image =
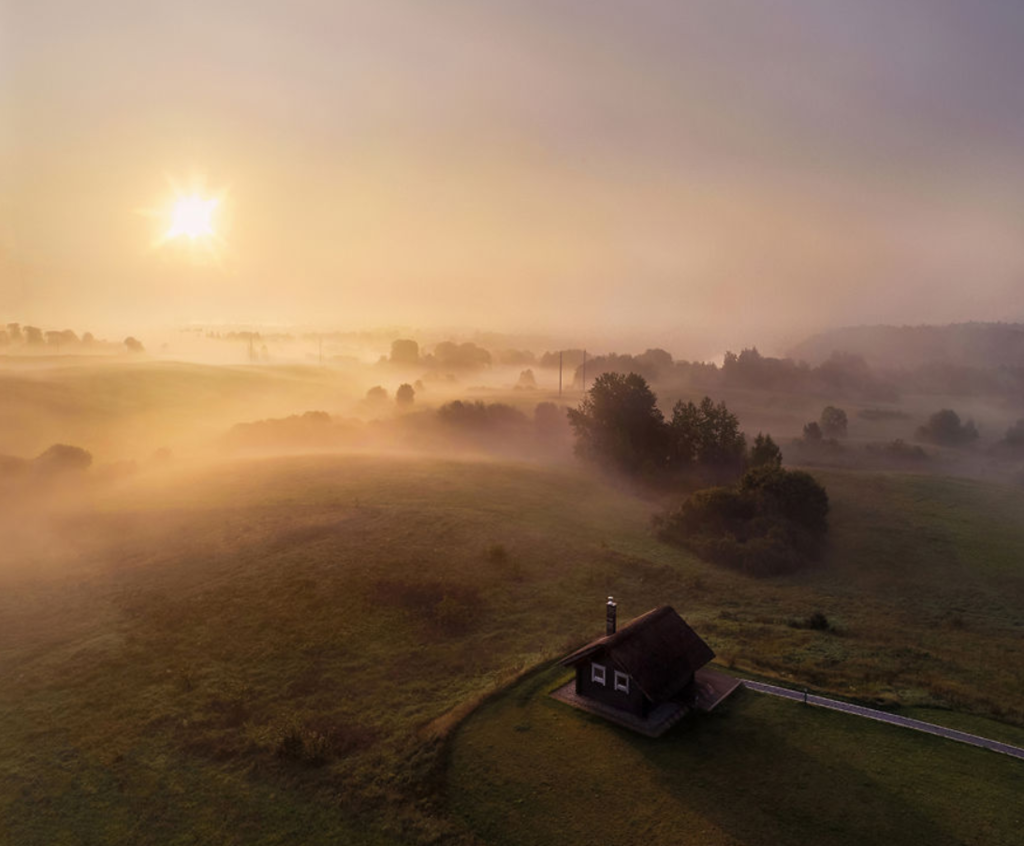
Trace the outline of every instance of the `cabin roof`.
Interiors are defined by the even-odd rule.
[[[643,693],[653,702],[661,702],[668,699],[687,683],[695,672],[714,658],[714,652],[671,606],[665,605],[654,609],[632,620],[613,634],[598,638],[561,660],[562,666],[573,666],[588,658],[602,655],[630,675]]]

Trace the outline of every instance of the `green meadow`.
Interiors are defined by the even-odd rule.
[[[912,732],[742,690],[712,714],[694,717],[655,741],[615,727],[549,698],[547,692],[568,676],[561,668],[537,674],[473,715],[458,732],[453,747],[448,787],[452,810],[486,842],[496,844],[592,843],[659,844],[700,843],[708,846],[811,843],[838,846],[872,843],[1009,846],[1019,843],[1024,816],[1020,801],[1024,772],[1019,760]],[[984,734],[988,721],[974,719],[971,728]]]
[[[716,568],[653,539],[648,518],[659,505],[576,468],[553,469],[526,463],[321,455],[187,464],[62,494],[63,505],[43,509],[22,496],[4,501],[10,533],[0,574],[0,843],[245,843],[549,842],[553,831],[583,843],[595,813],[627,842],[642,830],[655,842],[951,842],[1009,843],[1022,773],[1020,761],[744,693],[714,717],[674,729],[662,744],[637,739],[547,699],[559,671],[521,675],[601,633],[605,595],[615,594],[624,620],[663,602],[673,604],[716,650],[719,666],[888,707],[1020,743],[1023,734],[1024,490],[955,478],[819,472],[833,502],[829,552],[820,568],[791,577],[758,581]],[[808,630],[802,622],[817,610],[828,616],[830,631]],[[944,799],[969,805],[960,823],[939,807]],[[520,829],[500,823],[530,816]]]

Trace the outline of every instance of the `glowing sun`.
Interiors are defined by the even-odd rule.
[[[192,240],[202,237],[215,235],[214,224],[214,213],[219,203],[218,198],[205,198],[197,194],[176,197],[172,208],[170,225],[164,236],[165,241],[185,236]]]

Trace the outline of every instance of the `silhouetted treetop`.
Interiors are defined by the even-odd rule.
[[[763,435],[759,432],[755,439],[751,450],[749,463],[752,468],[765,466],[777,468],[781,467],[783,458],[781,450],[768,433]]]
[[[847,436],[848,420],[846,412],[842,409],[831,406],[826,406],[821,413],[820,422],[820,427],[824,436],[834,438]]]
[[[409,407],[414,403],[415,395],[415,391],[411,385],[407,383],[403,383],[396,391],[396,405]]]
[[[943,409],[931,415],[927,423],[917,428],[917,438],[937,445],[952,446],[961,446],[969,444],[978,439],[979,433],[972,419],[963,424],[958,414],[950,409]]]
[[[668,433],[662,413],[657,405],[657,399],[644,378],[638,374],[605,373],[598,376],[577,409],[568,409],[568,418],[576,437],[576,453],[582,457],[631,474],[652,472],[665,466],[668,453]]]

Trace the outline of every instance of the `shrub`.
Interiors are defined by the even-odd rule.
[[[903,439],[898,438],[888,443],[882,444],[869,444],[864,448],[869,452],[892,461],[903,462],[920,462],[929,460],[929,454],[919,446],[906,443]]]
[[[833,631],[834,627],[825,614],[821,610],[816,610],[808,616],[802,619],[790,619],[788,623],[789,627],[797,629],[807,629],[817,631]]]
[[[811,475],[803,471],[788,471],[772,467],[762,467],[749,470],[741,480],[739,486],[741,492],[754,494],[758,499],[758,513],[771,515],[778,513],[783,518],[798,524],[813,532],[823,532],[826,528],[826,520],[829,507],[827,492]]]
[[[827,528],[828,497],[824,489],[808,474],[801,471],[785,471],[778,467],[764,466],[750,470],[736,486],[705,489],[695,492],[673,512],[654,516],[653,524],[659,539],[688,548],[704,558],[751,575],[771,575],[790,572],[803,568],[819,557],[822,538]]]
[[[815,611],[806,619],[806,627],[811,630],[826,631],[831,629],[831,625],[826,615],[820,611]]]
[[[503,428],[525,426],[528,421],[524,414],[511,406],[500,403],[486,404],[480,401],[470,402],[456,400],[439,407],[437,414],[441,423],[454,427],[481,432]]]

